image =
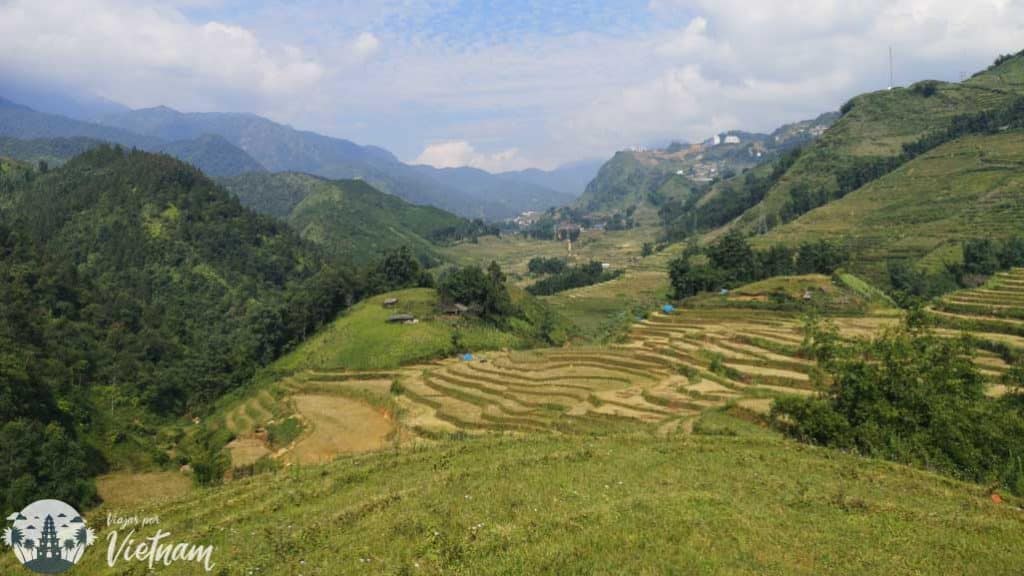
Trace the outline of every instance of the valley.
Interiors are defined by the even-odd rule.
[[[835,112],[802,115],[772,131],[721,130],[716,116],[697,145],[662,137],[594,159],[531,168],[518,149],[427,137],[411,129],[400,144],[427,143],[418,159],[246,113],[102,106],[103,115],[67,116],[0,99],[0,488],[0,507],[8,521],[0,572],[13,574],[28,553],[77,558],[90,537],[112,538],[108,517],[155,518],[175,539],[214,547],[218,576],[373,574],[1020,574],[1024,522],[1024,51],[957,82],[930,80],[853,95]],[[96,533],[58,538],[18,512],[39,499],[60,499],[75,507]],[[195,574],[193,564],[109,565],[100,545],[74,568],[80,574]],[[590,148],[558,140],[580,159]]]

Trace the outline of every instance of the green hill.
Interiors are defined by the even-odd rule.
[[[1024,132],[1014,131],[995,135],[969,136],[941,146],[911,161],[889,174],[839,199],[814,210],[756,239],[757,244],[768,245],[778,242],[795,245],[805,241],[821,239],[840,240],[848,246],[853,257],[851,269],[866,274],[876,280],[884,280],[887,259],[927,260],[937,266],[958,259],[959,243],[966,239],[982,236],[1003,237],[1021,233],[1024,229]]]
[[[1010,551],[1024,545],[1024,520],[1015,504],[993,504],[983,489],[906,467],[787,442],[744,421],[714,411],[701,419],[694,435],[658,439],[635,435],[568,436],[539,434],[441,442],[432,446],[340,458],[328,465],[295,467],[148,505],[116,510],[119,514],[160,517],[159,528],[174,535],[167,540],[214,546],[212,560],[227,573],[306,574],[539,574],[880,575],[953,574],[995,576],[1019,574],[1023,562]],[[90,549],[75,570],[78,574],[108,574],[105,549]],[[195,574],[200,568],[188,561],[161,568],[162,575]],[[149,538],[157,527],[140,528],[135,538]],[[4,554],[0,567],[13,567],[14,554]],[[89,520],[105,518],[106,510],[100,509]]]
[[[177,437],[159,435],[160,426],[187,414],[201,413],[223,393],[249,380],[254,372],[335,315],[358,292],[346,271],[333,267],[320,251],[281,223],[252,212],[194,168],[167,156],[101,146],[76,157],[61,167],[42,174],[5,163],[0,188],[0,400],[0,436],[10,457],[0,469],[0,509],[9,510],[37,497],[56,497],[84,505],[92,499],[87,479],[109,465],[127,467],[175,466]],[[60,458],[65,471],[57,474],[40,463],[44,458]]]
[[[787,151],[813,140],[839,117],[834,113],[826,113],[815,119],[784,125],[770,134],[759,134],[736,131],[723,133],[704,143],[692,145],[675,143],[663,149],[621,151],[603,165],[576,203],[577,207],[588,213],[610,214],[634,206],[648,206],[659,208],[667,202],[674,201],[684,204],[697,199],[706,192],[709,183],[767,162]]]
[[[761,201],[743,214],[736,224],[750,231],[763,230],[791,220],[812,209],[840,197],[857,187],[857,174],[869,171],[870,166],[901,155],[903,146],[925,136],[945,130],[956,117],[996,109],[1009,104],[1022,93],[1019,89],[1024,85],[1024,56],[1015,56],[961,83],[923,81],[906,88],[897,88],[857,96],[843,106],[843,116],[816,141],[810,145],[778,182],[774,184]]]
[[[385,251],[408,245],[417,256],[430,260],[438,258],[436,248],[430,239],[448,230],[466,227],[470,222],[435,207],[413,205],[395,196],[378,191],[367,183],[359,180],[344,180],[334,181],[299,173],[280,173],[276,174],[248,174],[222,181],[236,195],[243,204],[259,212],[284,219],[305,238],[320,244],[341,257],[361,264],[376,259]]]

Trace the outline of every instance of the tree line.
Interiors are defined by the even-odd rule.
[[[984,278],[1002,270],[1007,270],[1013,267],[1024,266],[1024,236],[1013,236],[1004,239],[984,238],[967,239],[961,243],[963,257],[960,261],[948,263],[934,270],[925,270],[914,266],[908,260],[894,260],[887,263],[888,278],[896,301],[905,306],[961,288],[969,288],[977,286]]]
[[[689,245],[681,256],[671,261],[669,267],[669,275],[675,298],[682,299],[703,292],[719,290],[775,276],[812,273],[831,274],[848,259],[848,252],[842,245],[824,240],[803,243],[797,248],[777,244],[764,251],[755,251],[741,232],[733,230],[705,249],[701,249],[694,244]],[[703,262],[695,263],[699,256],[704,256]]]
[[[528,292],[534,295],[549,295],[572,289],[608,281],[616,278],[622,274],[621,270],[611,271],[605,270],[601,262],[591,261],[585,264],[565,267],[556,273],[540,280],[527,288]]]

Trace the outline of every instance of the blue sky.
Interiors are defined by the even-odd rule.
[[[186,111],[237,111],[257,113],[298,127],[389,148],[403,159],[443,166],[472,165],[495,171],[535,166],[548,168],[576,159],[608,156],[619,148],[678,139],[694,141],[726,129],[770,130],[781,124],[835,109],[851,95],[886,86],[888,45],[895,46],[898,84],[926,78],[953,80],[987,65],[997,54],[1024,49],[1024,5],[1012,0],[787,1],[711,0],[574,1],[276,0],[78,0],[74,3],[0,0],[0,75],[78,94],[101,96],[136,108],[165,104]]]

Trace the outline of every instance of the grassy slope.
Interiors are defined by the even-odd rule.
[[[361,302],[270,367],[273,372],[284,373],[313,369],[369,370],[395,368],[406,364],[449,356],[457,352],[453,340],[456,335],[463,348],[472,351],[522,347],[530,344],[530,325],[516,318],[508,330],[501,330],[483,321],[471,318],[456,319],[439,315],[436,290],[415,288],[379,295]],[[527,310],[528,316],[535,318],[540,304],[522,290],[514,289],[511,292],[513,303]],[[416,325],[387,324],[387,317],[399,313],[411,313],[420,320]],[[390,310],[381,306],[384,300],[392,297],[399,298],[399,304]]]
[[[900,153],[902,145],[932,131],[943,128],[953,116],[994,108],[1006,102],[1024,86],[1024,58],[1014,58],[998,67],[984,72],[964,83],[957,84],[939,83],[937,93],[927,98],[907,89],[900,88],[861,95],[853,99],[853,108],[815,142],[759,204],[746,212],[739,220],[739,224],[750,230],[759,226],[763,217],[777,216],[794,186],[805,184],[812,190],[823,188],[836,190],[835,170],[850,163],[856,157],[892,156]]]
[[[276,174],[248,174],[224,182],[247,207],[285,219],[304,237],[324,245],[330,249],[349,256],[356,262],[364,262],[379,256],[384,251],[406,245],[420,255],[437,256],[436,247],[425,238],[433,231],[462,223],[459,217],[434,207],[413,205],[396,196],[384,193],[359,180],[332,181],[301,173],[280,173]]]
[[[1011,551],[1024,545],[1024,518],[1013,504],[994,505],[981,488],[897,465],[796,444],[719,413],[709,413],[697,427],[717,435],[656,439],[625,435],[586,438],[537,435],[527,438],[494,437],[438,444],[432,447],[343,458],[327,466],[295,467],[145,507],[124,507],[117,512],[161,517],[160,528],[172,534],[171,540],[214,545],[214,561],[225,574],[724,574],[735,575],[908,574],[1020,574],[1024,561]],[[77,574],[106,574],[104,527],[96,546],[76,569]],[[160,574],[195,574],[195,566],[178,562]],[[90,518],[96,526],[107,510],[99,509]],[[14,558],[5,553],[0,566],[10,567]],[[136,537],[149,537],[155,529],[146,528]]]
[[[810,212],[788,224],[777,228],[756,241],[763,245],[779,242],[795,245],[803,241],[824,238],[845,240],[855,257],[850,267],[877,280],[884,276],[886,258],[897,257],[921,258],[928,256],[937,265],[951,256],[958,241],[983,234],[997,236],[1021,232],[1024,227],[1024,133],[1005,133],[1000,135],[967,137],[940,147],[908,163],[894,172],[838,200]]]
[[[464,342],[472,348],[497,348],[516,345],[516,337],[475,321],[466,321],[458,325],[436,316],[437,296],[433,289],[410,289],[376,296],[358,304],[296,349],[273,364],[274,371],[289,372],[306,369],[348,369],[352,370],[394,368],[411,362],[424,361],[455,353],[452,340],[453,333],[458,329]],[[387,324],[386,319],[395,313],[410,313],[422,320],[415,325]],[[397,296],[400,304],[391,310],[382,306],[383,300]]]

